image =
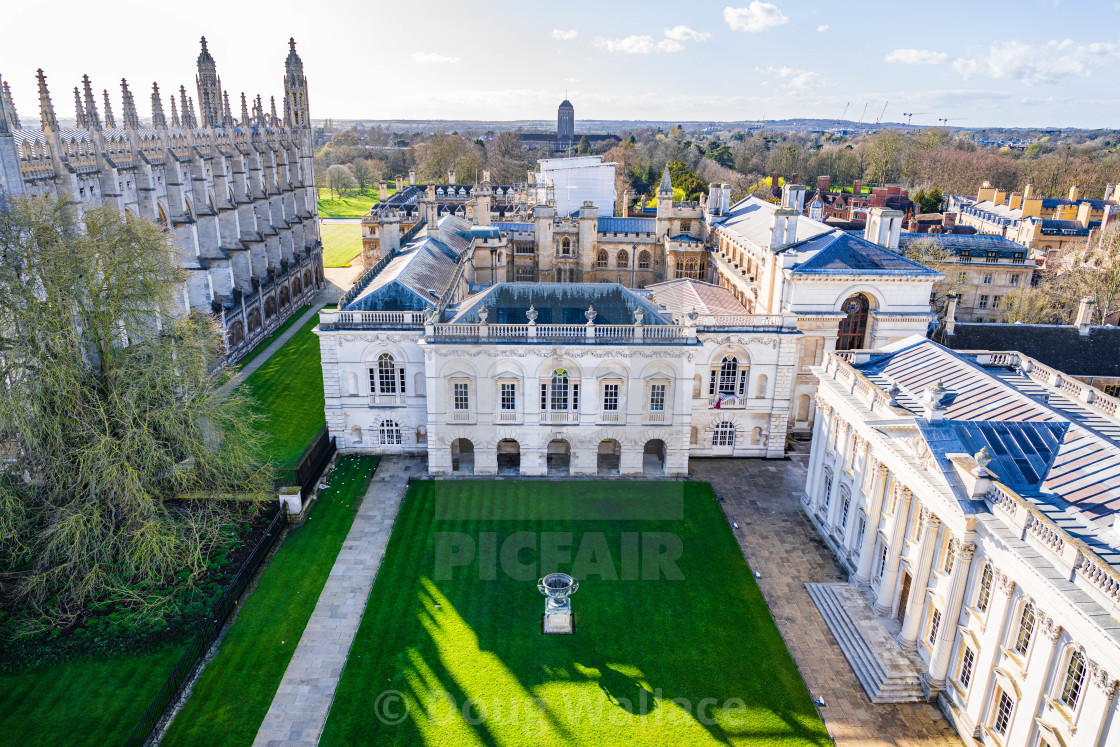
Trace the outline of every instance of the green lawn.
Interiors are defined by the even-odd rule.
[[[351,261],[362,252],[361,224],[346,223],[348,224],[327,224],[321,225],[321,235],[324,251],[324,267],[349,267]]]
[[[376,187],[361,194],[354,193],[334,199],[332,193],[326,189],[320,189],[317,194],[318,210],[319,217],[326,218],[355,218],[360,217],[369,211],[370,207],[379,201],[379,192]],[[395,186],[389,188],[387,193],[391,196],[395,192]]]
[[[96,746],[122,743],[134,728],[183,652],[185,646],[173,646],[151,654],[79,660],[43,667],[0,673],[0,742],[16,745],[87,745]]]
[[[236,370],[240,370],[253,360],[271,344],[293,324],[294,324],[306,309],[297,309],[295,313],[290,317],[276,330],[263,340],[251,351],[235,365]]]
[[[316,314],[304,324],[289,341],[241,384],[256,400],[255,407],[266,417],[260,426],[266,435],[265,451],[275,463],[297,462],[311,440],[325,423],[324,395],[318,338],[312,332],[318,321]]]
[[[237,619],[221,643],[219,651],[200,676],[190,698],[162,741],[162,745],[251,745],[262,722],[354,518],[378,460],[369,456],[342,456],[330,477],[330,487],[323,491],[308,515],[313,519],[290,531],[241,609]]]
[[[370,744],[457,747],[468,745],[827,745],[830,739],[709,486],[701,483],[490,481],[414,482],[400,511],[320,742],[324,745]],[[518,581],[497,550],[479,550],[479,559],[451,568],[446,541],[509,550],[506,539],[520,530],[532,543],[566,545],[569,556],[529,567]],[[575,635],[543,636],[540,629],[544,602],[536,587],[536,577],[554,569],[573,572],[582,584],[573,598]],[[659,540],[680,546],[679,559],[666,566],[647,563]],[[666,580],[658,567],[679,568],[684,580]],[[533,549],[506,558],[528,564],[538,557]]]

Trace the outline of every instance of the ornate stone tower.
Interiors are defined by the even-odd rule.
[[[223,103],[220,79],[216,72],[216,65],[215,61],[208,51],[206,40],[204,35],[201,39],[201,52],[197,59],[198,74],[196,78],[199,110],[201,118],[201,128],[214,128],[222,126],[222,119]]]
[[[309,129],[311,125],[309,110],[307,82],[303,70],[302,60],[296,52],[294,38],[289,38],[290,51],[286,61],[285,90],[286,105],[285,110],[292,121],[284,123],[294,129]]]
[[[557,140],[560,142],[571,142],[574,138],[574,106],[566,99],[558,106],[557,125]]]

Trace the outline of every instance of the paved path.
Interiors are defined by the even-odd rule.
[[[407,476],[423,471],[423,462],[418,458],[389,456],[383,458],[314,609],[254,742],[256,746],[316,744],[323,727],[386,546],[401,501],[407,488]]]
[[[750,567],[762,575],[757,581],[811,694],[827,703],[820,711],[829,732],[838,745],[878,745],[896,747],[943,747],[962,745],[951,726],[932,703],[872,705],[804,586],[805,582],[844,582],[848,577],[802,511],[798,498],[805,485],[807,455],[795,455],[788,461],[744,459],[711,460],[694,458],[689,464],[695,478],[711,482],[729,519],[739,524],[735,532]]]
[[[264,350],[238,372],[218,390],[224,396],[241,383],[261,366],[301,329],[308,320],[317,315],[324,306],[335,303],[337,299],[329,291],[319,292],[312,303],[312,307],[304,311],[298,320],[292,324]]]

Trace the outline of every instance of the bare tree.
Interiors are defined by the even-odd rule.
[[[931,305],[938,313],[944,308],[948,294],[958,294],[967,284],[967,278],[956,261],[956,254],[931,238],[921,238],[907,245],[904,252],[905,256],[941,273],[943,277],[934,283],[931,295]]]
[[[1031,286],[1027,285],[1013,290],[1003,297],[998,317],[1000,321],[1006,323],[1039,324],[1048,324],[1053,323],[1059,318],[1058,310],[1055,305],[1055,298],[1048,288],[1044,286]]]
[[[347,191],[356,188],[358,183],[350,169],[346,166],[337,163],[329,168],[326,176],[328,185],[335,199]]]
[[[1055,294],[1064,306],[1066,319],[1071,321],[1082,298],[1088,298],[1094,302],[1093,321],[1101,325],[1120,310],[1120,225],[1114,224],[1102,233],[1094,246],[1079,255],[1072,255],[1067,258],[1069,266],[1060,271],[1055,280],[1054,287]]]
[[[376,176],[369,160],[363,159],[359,159],[350,164],[350,170],[359,190],[359,194],[363,194],[366,190],[367,186],[371,186],[378,176]]]

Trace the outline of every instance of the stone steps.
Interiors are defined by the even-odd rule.
[[[889,703],[920,702],[926,700],[920,677],[888,632],[877,618],[857,588],[844,584],[807,583],[805,587],[822,616],[872,703]]]

